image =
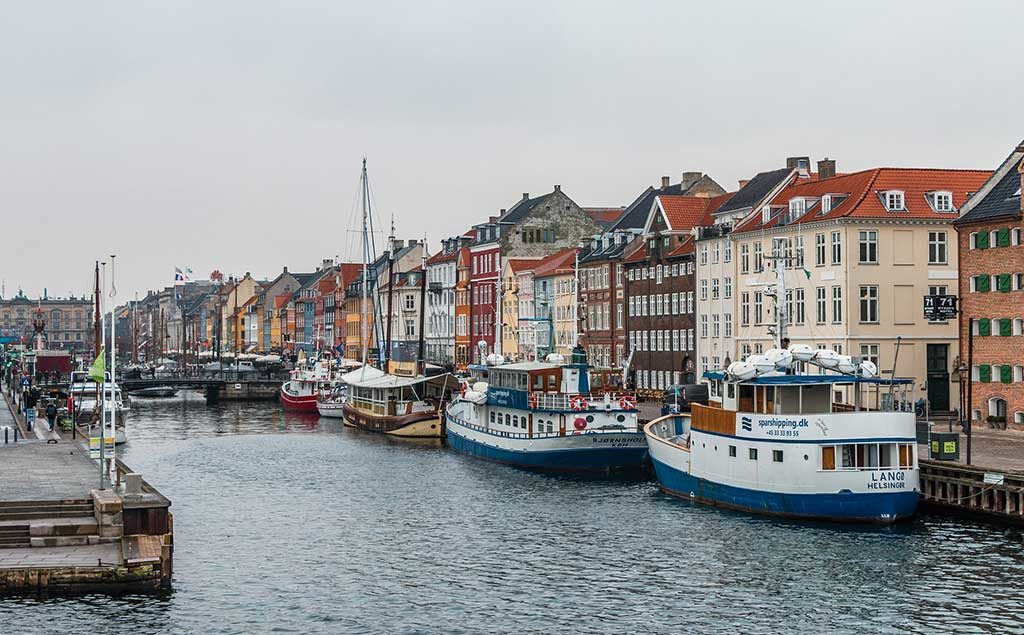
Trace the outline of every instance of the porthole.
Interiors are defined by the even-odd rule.
[[[621,414],[617,415],[617,419],[620,423],[625,421],[625,416]],[[663,432],[665,429],[664,423],[662,427],[662,428]]]
[[[592,423],[594,420],[594,419],[593,415],[588,415],[587,417],[586,415],[586,420],[588,423]]]
[[[804,458],[805,461],[809,460],[809,457],[806,453],[803,458]]]

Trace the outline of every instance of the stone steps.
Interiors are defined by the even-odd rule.
[[[29,525],[11,525],[0,527],[0,549],[7,548],[23,548],[31,546],[30,533],[30,529]]]
[[[92,516],[94,509],[92,501],[76,500],[67,501],[11,501],[0,503],[0,522],[7,521],[32,520],[52,518],[70,518]]]

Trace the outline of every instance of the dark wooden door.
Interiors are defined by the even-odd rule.
[[[931,411],[948,411],[950,406],[949,395],[948,344],[927,344],[927,378],[929,407]]]

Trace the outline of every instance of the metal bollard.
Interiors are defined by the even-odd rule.
[[[14,442],[17,443],[18,441],[19,433],[19,429],[16,427],[15,426],[14,433]]]

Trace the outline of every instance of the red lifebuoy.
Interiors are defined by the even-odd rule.
[[[636,405],[636,401],[632,396],[628,395],[624,395],[620,398],[619,403],[620,407],[625,410],[630,410],[635,409]]]
[[[571,408],[576,411],[581,411],[586,409],[588,405],[586,399],[583,397],[578,395],[571,398],[570,403]]]
[[[581,418],[575,418],[573,424],[576,430],[582,431],[587,427],[587,423],[585,419]]]

